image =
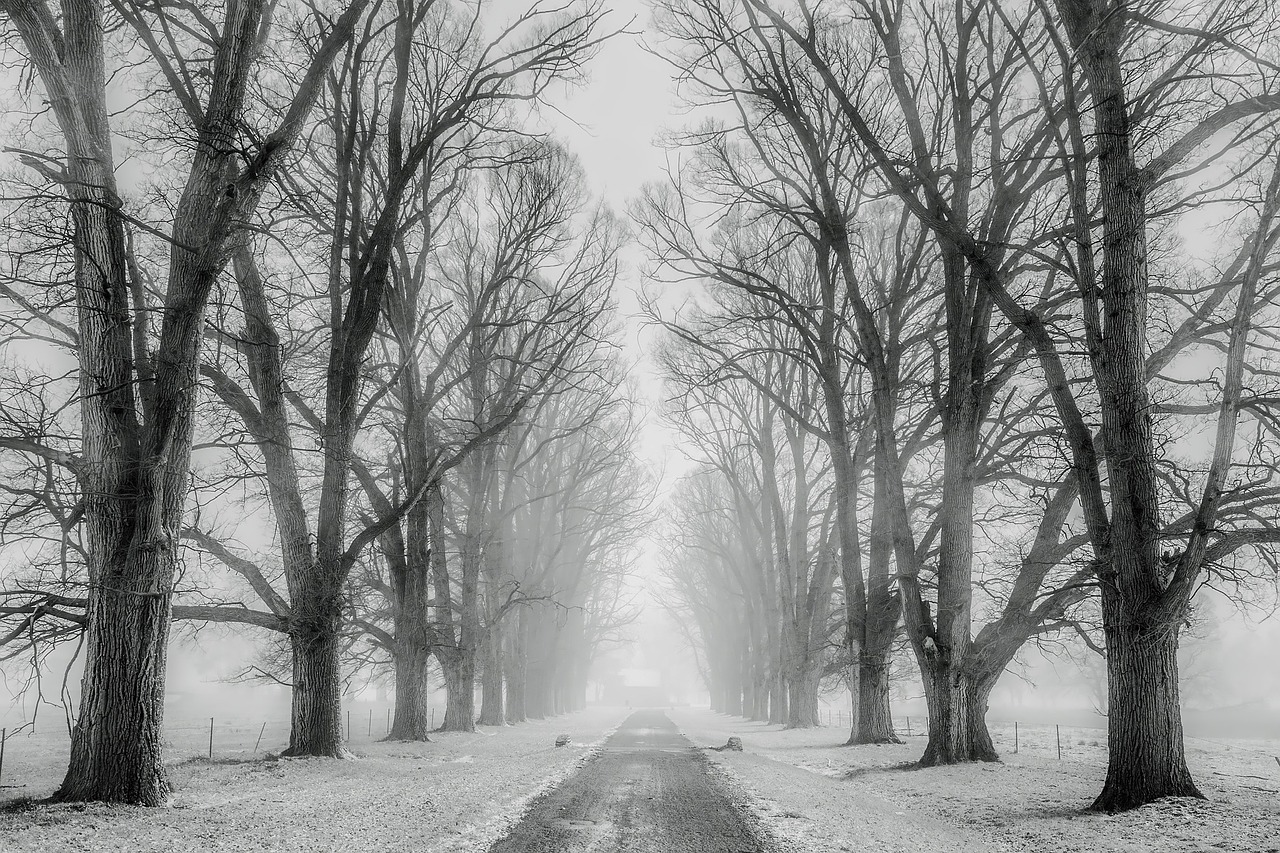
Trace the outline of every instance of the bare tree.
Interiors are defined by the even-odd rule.
[[[235,411],[262,452],[266,486],[281,535],[289,597],[262,593],[271,608],[286,618],[293,659],[293,723],[289,754],[343,756],[340,715],[340,653],[344,595],[348,577],[363,552],[421,504],[428,505],[442,454],[416,445],[429,464],[408,472],[394,501],[382,500],[363,524],[352,529],[351,478],[360,461],[357,439],[375,404],[417,356],[418,342],[411,342],[391,376],[372,387],[366,382],[370,348],[394,287],[414,278],[404,240],[428,253],[439,247],[432,228],[465,163],[497,128],[501,104],[511,100],[536,100],[553,79],[575,75],[599,44],[599,10],[591,6],[577,13],[533,6],[489,44],[477,43],[475,18],[456,32],[454,13],[433,4],[404,1],[381,25],[372,24],[354,41],[329,81],[327,132],[311,138],[317,168],[286,186],[285,200],[307,217],[325,263],[319,275],[327,343],[318,401],[286,382],[280,342],[266,297],[266,279],[247,247],[237,257],[237,281],[247,329],[241,349],[251,390],[214,365],[205,370],[221,400]],[[290,411],[320,437],[323,452],[313,524],[297,468]],[[479,441],[494,427],[478,417]],[[383,85],[392,93],[388,100],[370,95]],[[446,35],[457,40],[450,51],[438,40]]]
[[[1018,21],[996,4],[957,4],[957,20],[979,39],[1002,45],[1008,68],[1037,91],[1037,110],[1023,113],[1015,103],[976,110],[971,88],[940,91],[930,108],[955,116],[956,136],[945,159],[967,170],[973,150],[959,141],[982,139],[995,199],[1007,211],[1021,187],[1040,187],[1041,215],[1019,225],[1015,239],[995,241],[979,231],[968,209],[951,201],[954,178],[937,170],[938,151],[909,118],[919,108],[903,32],[933,28],[939,20],[908,4],[865,5],[874,48],[854,47],[848,25],[803,2],[795,19],[755,0],[749,4],[794,45],[833,93],[887,186],[954,252],[984,296],[1015,326],[1034,356],[1057,413],[1087,526],[1092,574],[1101,590],[1108,659],[1110,708],[1108,779],[1094,806],[1105,811],[1130,808],[1165,795],[1199,795],[1186,767],[1178,707],[1177,630],[1207,560],[1272,538],[1264,529],[1224,533],[1215,527],[1233,457],[1245,370],[1249,321],[1274,247],[1273,178],[1262,177],[1255,221],[1214,285],[1185,298],[1182,320],[1152,356],[1148,348],[1153,301],[1151,237],[1162,224],[1213,196],[1187,184],[1210,163],[1223,170],[1214,187],[1238,187],[1275,155],[1259,156],[1254,141],[1280,107],[1273,63],[1265,57],[1274,24],[1263,6],[1197,4],[1170,21],[1166,7],[1091,3],[1039,4]],[[1226,354],[1213,453],[1186,527],[1170,531],[1160,480],[1151,391],[1176,354],[1206,336],[1217,338]],[[883,55],[889,70],[884,80],[911,133],[907,156],[883,126],[883,100],[872,106],[867,86],[852,73]],[[1213,322],[1229,293],[1236,299],[1233,320]],[[1025,277],[1040,272],[1045,287],[1024,287]],[[1226,91],[1213,84],[1223,72],[1234,78]],[[1172,533],[1184,547],[1161,553]],[[1015,131],[1027,154],[1004,142]],[[1070,333],[1058,315],[1069,305]],[[1088,355],[1083,365],[1070,354],[1080,348]],[[1096,430],[1087,414],[1096,405]]]
[[[41,0],[16,0],[0,5],[38,79],[61,137],[61,150],[50,156],[31,155],[27,161],[63,193],[72,222],[82,437],[74,467],[83,493],[88,580],[86,666],[68,773],[56,798],[158,804],[168,801],[169,789],[160,753],[164,670],[178,533],[186,497],[202,325],[207,301],[239,234],[299,133],[320,93],[327,67],[350,36],[365,4],[356,1],[335,22],[321,21],[315,51],[274,129],[258,134],[245,121],[258,57],[269,43],[271,17],[264,2],[230,3],[218,25],[203,17],[212,58],[205,75],[196,78],[176,45],[144,40],[195,137],[180,197],[173,200],[172,220],[157,227],[171,246],[157,338],[152,350],[146,316],[137,313],[142,283],[131,269],[125,214],[116,183],[106,81],[117,69],[107,67],[104,3],[88,0],[64,4],[59,17]],[[145,30],[153,12],[123,4],[125,20]]]

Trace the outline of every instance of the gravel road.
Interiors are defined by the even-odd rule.
[[[600,754],[550,792],[538,799],[506,836],[490,847],[490,853],[688,853],[766,853],[767,847],[744,821],[740,811],[708,772],[705,759],[661,711],[645,710],[632,714],[602,748]]]

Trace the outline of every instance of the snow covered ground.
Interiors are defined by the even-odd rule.
[[[429,744],[354,742],[355,760],[210,761],[191,758],[171,766],[176,801],[173,808],[147,809],[97,805],[7,809],[0,813],[0,851],[7,853],[60,853],[66,851],[176,851],[203,853],[215,851],[412,851],[416,853],[457,853],[485,850],[522,812],[532,798],[570,773],[631,712],[622,708],[592,708],[575,714],[508,727],[483,729],[475,734],[437,734]],[[44,797],[51,793],[64,771],[65,753],[44,753],[42,765],[27,748],[10,754],[27,756],[23,765],[6,764],[5,780],[19,776],[31,780],[26,788],[0,788],[0,805],[17,797]],[[553,743],[560,732],[571,735],[571,745],[557,749]]]
[[[1062,728],[1063,760],[1057,759],[1057,735],[1053,726],[1019,727],[1019,753],[1013,754],[1013,726],[993,725],[993,736],[1003,756],[1002,763],[916,770],[903,767],[920,756],[926,740],[916,735],[900,746],[841,747],[848,732],[834,728],[789,731],[697,709],[680,709],[668,713],[687,736],[700,746],[722,745],[731,734],[743,738],[744,752],[708,752],[718,773],[783,846],[799,853],[872,850],[882,853],[978,853],[989,851],[1027,851],[1031,853],[1280,853],[1280,768],[1273,756],[1280,755],[1280,742],[1188,740],[1188,760],[1207,801],[1168,800],[1112,817],[1082,812],[1100,789],[1105,773],[1105,733],[1095,729]]]

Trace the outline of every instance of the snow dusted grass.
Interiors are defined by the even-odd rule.
[[[668,714],[698,746],[722,745],[731,734],[743,738],[744,753],[709,753],[715,769],[787,849],[809,853],[874,850],[886,853],[972,853],[991,851],[1098,853],[1280,853],[1280,768],[1272,756],[1280,755],[1280,742],[1188,740],[1188,760],[1207,801],[1168,799],[1128,813],[1113,816],[1084,813],[1105,778],[1105,733],[1095,729],[1062,727],[1063,760],[1057,760],[1054,726],[1021,727],[1018,753],[1013,755],[1013,725],[992,725],[1003,762],[921,770],[905,768],[922,754],[925,738],[912,736],[905,745],[844,747],[845,729],[829,728],[789,731],[703,710],[682,709]]]
[[[429,743],[353,743],[354,759],[219,760],[189,759],[171,765],[176,800],[172,808],[150,809],[94,805],[13,807],[15,797],[47,797],[64,771],[65,752],[46,754],[46,773],[27,766],[27,778],[43,780],[24,789],[0,788],[0,806],[7,800],[11,807],[0,813],[0,851],[7,853],[61,853],[65,851],[307,851],[407,851],[437,853],[484,850],[520,815],[530,800],[574,770],[630,712],[621,708],[592,708],[575,714],[508,727],[483,728],[475,734],[440,733]],[[573,743],[557,750],[553,743],[560,732],[570,734]]]

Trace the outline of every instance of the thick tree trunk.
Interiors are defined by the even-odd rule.
[[[769,715],[769,723],[774,724],[787,724],[790,705],[788,681],[780,668],[771,680]]]
[[[819,725],[819,713],[818,694],[820,682],[820,662],[810,661],[795,670],[789,680],[789,694],[788,713],[786,722],[787,728],[807,728]]]
[[[1099,510],[1092,511],[1092,527],[1106,531],[1092,535],[1099,566],[1104,630],[1108,647],[1109,755],[1107,779],[1093,808],[1108,811],[1132,808],[1165,796],[1201,796],[1186,767],[1178,699],[1177,628],[1185,613],[1186,599],[1165,601],[1166,579],[1160,553],[1162,517],[1160,477],[1157,463],[1147,362],[1148,300],[1149,286],[1146,197],[1150,182],[1135,160],[1135,124],[1126,87],[1130,77],[1126,52],[1132,38],[1125,20],[1108,4],[1058,1],[1056,5],[1088,85],[1098,147],[1096,162],[1102,230],[1102,270],[1097,282],[1086,282],[1085,305],[1090,349],[1101,406],[1101,445],[1106,460],[1111,513],[1109,526]]]
[[[446,692],[446,710],[440,731],[475,732],[474,693],[474,658],[461,654],[451,649],[448,653],[438,655],[444,677]]]
[[[339,661],[337,630],[325,630],[325,626],[298,624],[289,632],[289,645],[293,654],[293,703],[288,747],[284,752],[285,756],[327,756],[331,758],[346,758],[349,754],[342,744],[342,672]]]
[[[919,763],[922,767],[945,765],[974,761],[999,761],[985,722],[987,702],[994,681],[983,683],[977,681],[965,672],[939,666],[924,674],[925,688],[930,713],[928,745]]]
[[[893,726],[889,697],[890,679],[889,654],[885,652],[875,655],[869,652],[859,661],[859,673],[857,681],[857,693],[853,701],[857,704],[856,724],[849,740],[849,744],[871,744],[900,743]]]
[[[417,741],[429,741],[431,722],[429,703],[429,670],[430,650],[417,644],[400,642],[394,655],[396,690],[392,726],[386,740]]]
[[[71,758],[67,774],[53,799],[69,801],[102,801],[161,806],[170,800],[170,789],[161,754],[165,661],[169,620],[170,597],[105,586],[91,590],[80,714],[72,735]]]
[[[1103,789],[1091,808],[1111,812],[1135,808],[1160,798],[1174,796],[1203,798],[1187,767],[1180,710],[1177,655],[1178,639],[1176,628],[1142,629],[1140,620],[1113,615],[1106,628],[1108,663],[1108,770]],[[1103,608],[1123,606],[1117,600]],[[1103,599],[1119,598],[1114,592]]]
[[[350,757],[343,744],[341,710],[341,680],[338,626],[341,616],[335,612],[328,617],[293,623],[290,634],[293,677],[290,744],[283,754],[287,756],[316,756],[340,758]]]

